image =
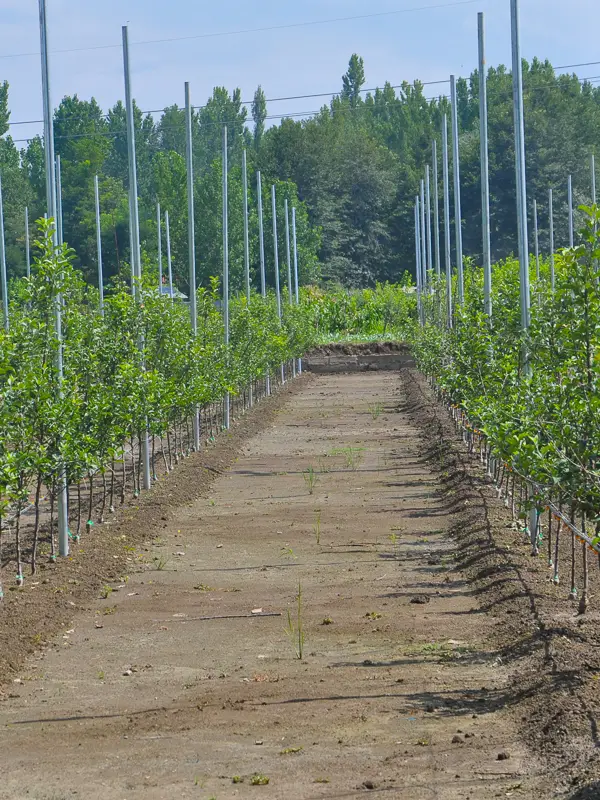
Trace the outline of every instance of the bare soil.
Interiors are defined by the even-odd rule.
[[[593,623],[571,623],[571,608],[543,606],[570,619],[549,637],[537,604],[545,583],[531,566],[525,571],[504,509],[462,449],[447,418],[418,374],[404,372],[305,377],[246,417],[210,451],[187,459],[124,519],[83,540],[72,561],[48,570],[47,582],[21,591],[0,619],[0,652],[14,671],[0,707],[0,798],[136,800],[167,798],[340,798],[372,793],[407,800],[510,797],[541,799],[564,795],[564,778],[575,781],[570,800],[599,797],[594,773],[593,685],[580,659],[594,648]],[[39,645],[40,636],[48,636],[48,646],[23,664],[23,654]],[[299,621],[305,634],[302,659],[297,652]]]
[[[519,719],[521,736],[544,759],[547,771],[553,776],[556,795],[574,800],[598,800],[600,796],[600,741],[597,723],[600,717],[600,639],[598,601],[600,594],[600,572],[594,562],[590,566],[591,607],[585,615],[578,614],[579,599],[570,597],[572,553],[570,536],[563,535],[559,547],[560,585],[554,585],[543,544],[541,555],[532,558],[530,545],[516,530],[508,511],[476,459],[469,458],[446,410],[437,402],[425,379],[414,370],[404,374],[408,400],[404,409],[422,432],[429,463],[439,470],[446,506],[453,520],[450,532],[456,544],[456,566],[471,582],[480,607],[495,621],[494,636],[499,660],[512,671],[512,690],[494,701],[510,705]],[[581,588],[583,581],[579,545],[574,570],[575,585]]]
[[[379,355],[397,353],[410,353],[409,348],[405,343],[392,341],[383,341],[379,342],[367,342],[361,343],[343,342],[320,345],[312,350],[309,356],[318,355]]]
[[[230,430],[214,438],[220,421],[206,413],[203,417],[207,439],[204,449],[179,462],[174,472],[166,476],[159,459],[156,469],[160,477],[150,494],[144,493],[118,509],[116,516],[108,515],[105,524],[97,524],[78,542],[72,542],[70,556],[55,562],[39,558],[36,576],[27,575],[24,587],[5,586],[6,595],[0,606],[0,701],[3,697],[2,686],[14,678],[27,656],[35,652],[70,622],[77,610],[89,610],[91,601],[105,585],[113,584],[138,567],[140,558],[135,552],[136,546],[150,541],[164,529],[177,508],[205,494],[214,479],[230,466],[238,455],[242,443],[271,424],[278,410],[291,395],[313,379],[305,374],[301,379],[287,385],[276,394],[262,399],[253,409],[244,414],[239,405]],[[16,562],[5,565],[5,578],[11,566],[16,571]],[[4,557],[8,553],[5,542]]]

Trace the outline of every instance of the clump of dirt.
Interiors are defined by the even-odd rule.
[[[338,355],[382,355],[396,353],[410,353],[408,346],[402,342],[388,341],[390,342],[376,342],[354,343],[345,342],[326,344],[318,346],[309,353],[307,357]]]
[[[136,569],[136,551],[143,543],[151,541],[165,529],[175,510],[206,494],[213,481],[234,462],[245,442],[268,426],[289,396],[314,378],[308,374],[287,385],[274,396],[264,399],[251,410],[233,422],[231,430],[219,436],[215,443],[185,459],[168,475],[133,503],[123,506],[111,521],[97,525],[78,544],[73,543],[69,558],[55,562],[39,563],[37,574],[27,579],[23,587],[10,587],[0,607],[0,687],[11,680],[20,669],[27,657],[43,646],[71,621],[76,611],[87,607],[103,586],[126,579],[129,572]]]
[[[571,800],[600,797],[600,739],[598,734],[600,659],[600,635],[597,627],[598,611],[578,616],[576,602],[568,599],[569,588],[554,586],[543,557],[532,557],[529,546],[514,528],[510,514],[497,494],[479,461],[469,456],[445,408],[438,401],[424,377],[414,370],[402,371],[407,400],[405,409],[422,432],[426,459],[440,470],[446,507],[453,515],[454,524],[451,533],[457,543],[457,567],[468,576],[482,608],[497,619],[494,636],[498,647],[498,661],[514,670],[513,690],[505,697],[521,721],[522,735],[546,760],[558,786],[563,785]],[[598,571],[593,570],[593,586],[600,586]],[[565,547],[570,546],[570,539],[565,538]]]

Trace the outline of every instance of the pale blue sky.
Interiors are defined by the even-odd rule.
[[[144,110],[159,109],[174,102],[183,103],[183,83],[190,80],[194,105],[203,104],[215,84],[241,88],[244,100],[250,99],[260,82],[269,98],[339,90],[349,57],[355,51],[365,58],[367,86],[374,87],[388,80],[394,84],[418,78],[425,81],[444,79],[451,73],[468,75],[477,63],[476,12],[486,11],[489,64],[510,63],[510,0],[482,0],[449,6],[450,0],[309,0],[299,4],[284,0],[230,0],[224,3],[209,3],[196,0],[48,0],[50,51],[120,45],[122,24],[129,24],[131,42],[221,33],[254,28],[312,22],[364,14],[403,12],[373,18],[266,31],[132,46],[133,95]],[[600,3],[596,0],[521,0],[523,56],[549,58],[555,65],[600,61],[597,32],[600,26]],[[40,119],[41,95],[39,55],[9,56],[34,53],[39,49],[38,0],[0,0],[0,78],[10,81],[12,121]],[[66,94],[77,94],[84,99],[94,96],[105,109],[123,96],[122,56],[119,47],[53,54],[50,59],[54,105]],[[269,114],[311,112],[318,108],[326,98],[270,103]],[[39,124],[12,126],[11,133],[16,140],[35,134],[40,128]],[[578,68],[580,76],[600,76],[600,65]],[[428,95],[446,91],[445,87],[430,87]]]

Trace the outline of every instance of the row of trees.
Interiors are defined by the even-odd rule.
[[[77,97],[64,97],[54,115],[56,153],[61,157],[63,216],[65,239],[76,253],[76,263],[90,283],[96,282],[97,269],[94,188],[94,176],[99,176],[105,282],[129,275],[130,258],[126,113],[121,101],[105,114],[94,99],[85,102]],[[220,274],[222,267],[222,125],[227,124],[230,169],[228,173],[231,283],[233,292],[243,289],[244,277],[242,149],[248,150],[251,264],[255,286],[258,282],[259,257],[255,142],[246,124],[247,114],[238,89],[232,95],[218,86],[205,107],[193,112],[193,150],[194,156],[197,271],[199,284],[208,287],[212,276]],[[174,105],[166,109],[158,121],[135,107],[135,119],[142,247],[145,273],[158,272],[156,202],[169,211],[175,282],[185,292],[188,287],[187,194],[185,110]],[[0,168],[3,177],[9,273],[16,277],[25,273],[25,207],[29,207],[31,225],[46,212],[43,139],[36,137],[20,152],[10,137],[0,139]],[[271,185],[276,185],[280,253],[285,257],[284,200],[296,208],[300,277],[302,283],[314,282],[318,277],[319,228],[309,222],[308,212],[292,180],[278,180],[274,172],[263,175],[263,197],[268,285],[274,285],[271,203]],[[0,91],[0,134],[6,134],[9,126],[8,86],[5,82]],[[260,142],[265,113],[258,90],[254,108],[256,143]]]
[[[266,133],[260,152],[261,162],[280,175],[294,180],[313,217],[323,228],[321,255],[324,276],[354,285],[397,278],[405,268],[414,272],[414,236],[413,205],[426,164],[432,161],[432,140],[437,139],[441,182],[441,134],[443,114],[450,120],[450,103],[446,96],[427,100],[423,83],[403,83],[398,90],[388,84],[374,92],[364,92],[365,74],[362,58],[353,54],[340,95],[311,119],[299,123],[288,119]],[[533,197],[538,200],[542,248],[549,248],[548,217],[548,188],[555,189],[556,244],[567,245],[567,176],[573,174],[575,204],[589,203],[591,195],[589,154],[600,151],[600,88],[573,75],[557,75],[549,62],[535,59],[523,65],[528,190],[531,222]],[[493,260],[501,259],[517,251],[515,164],[511,73],[502,66],[488,70],[488,80],[491,217]],[[479,117],[479,80],[477,71],[457,82],[464,247],[465,255],[480,259],[482,250]],[[454,225],[450,234],[454,253]]]
[[[287,118],[267,130],[268,100],[259,86],[249,112],[239,92],[217,87],[204,107],[194,112],[193,123],[199,281],[204,284],[221,269],[221,125],[228,124],[230,164],[232,287],[241,288],[243,264],[241,151],[248,150],[251,197],[251,252],[255,277],[258,266],[255,171],[260,168],[264,173],[266,225],[270,231],[270,183],[276,181],[282,214],[284,197],[298,207],[301,276],[304,283],[321,279],[357,286],[398,278],[405,269],[413,271],[413,202],[425,164],[431,161],[431,140],[437,138],[440,148],[442,116],[450,113],[448,98],[427,99],[420,82],[366,92],[364,62],[353,54],[339,94],[313,116],[300,122]],[[89,280],[95,275],[93,176],[100,174],[103,239],[108,277],[124,273],[129,257],[127,189],[126,119],[123,105],[119,102],[105,115],[94,99],[87,101],[66,96],[55,113],[56,149],[62,160],[65,234]],[[549,63],[536,60],[524,67],[528,191],[539,203],[543,247],[548,248],[547,189],[556,189],[557,244],[567,242],[566,186],[568,173],[574,175],[575,203],[590,201],[589,155],[600,145],[600,89],[572,75],[557,75]],[[180,288],[186,290],[185,123],[183,109],[173,104],[157,119],[135,108],[143,244],[147,265],[156,263],[155,201],[170,211],[176,279]],[[516,251],[515,179],[511,73],[502,65],[488,72],[492,246],[494,260]],[[20,152],[9,137],[0,139],[0,160],[5,192],[9,267],[14,275],[24,272],[24,207],[30,205],[32,220],[44,213],[43,140],[36,138]],[[481,250],[478,76],[476,72],[457,83],[465,254],[478,258]],[[9,120],[8,85],[0,88],[0,136],[7,133]],[[271,240],[267,235],[267,257],[273,282]]]

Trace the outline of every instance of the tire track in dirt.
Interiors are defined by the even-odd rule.
[[[438,477],[426,461],[420,434],[405,409],[406,395],[393,372],[322,376],[290,395],[270,426],[246,444],[235,464],[214,481],[207,493],[174,509],[141,570],[119,588],[77,615],[72,626],[40,660],[30,662],[13,698],[0,705],[2,776],[0,798],[138,800],[166,798],[339,798],[371,793],[407,800],[550,796],[539,767],[520,742],[508,703],[511,674],[499,661],[490,639],[493,621],[479,610],[472,585],[454,569],[455,544],[449,536],[456,510],[440,495]],[[285,632],[288,610],[296,627],[298,586],[302,589],[301,616],[306,638],[302,660]],[[252,786],[252,775],[270,779],[267,785]],[[283,616],[251,616],[258,609]]]

